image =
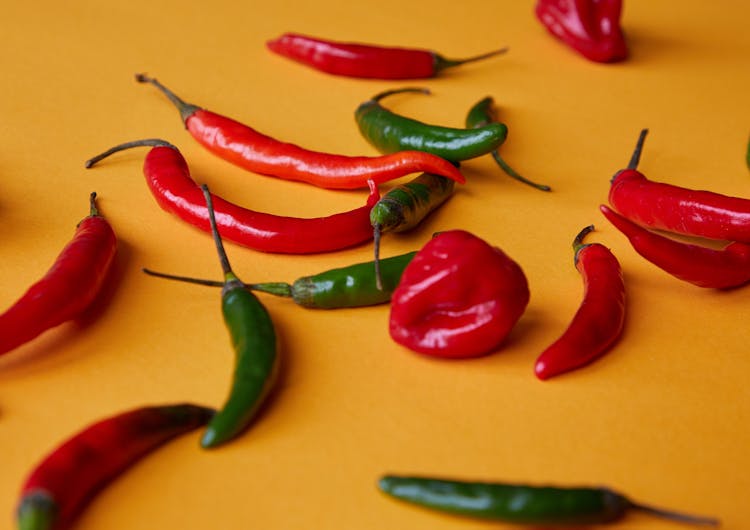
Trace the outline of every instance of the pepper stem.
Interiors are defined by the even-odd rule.
[[[642,129],[639,136],[637,143],[627,167],[627,169],[636,170],[640,159],[648,129]]]
[[[211,230],[217,252],[223,272],[227,281],[232,279],[237,280],[233,273],[220,235],[217,227],[214,208],[211,194],[206,184],[202,184],[201,188],[206,202]]]
[[[99,216],[99,212],[96,203],[96,199],[97,195],[95,191],[90,193],[90,200],[89,198],[90,205],[90,211],[89,215],[92,217],[97,216]]]
[[[374,257],[374,264],[375,274],[376,288],[381,291],[383,290],[383,286],[382,279],[379,256],[380,249],[381,233],[381,226],[378,222],[373,225]]]
[[[492,156],[503,171],[511,177],[519,181],[542,191],[551,191],[551,187],[547,185],[536,183],[524,177],[518,173],[504,161],[497,150],[492,151]]]
[[[719,526],[720,522],[719,519],[712,517],[700,516],[678,512],[632,502],[628,500],[630,509],[644,512],[654,516],[674,521],[679,522],[697,525],[714,526]]]
[[[594,230],[594,225],[590,225],[585,227],[578,233],[574,239],[572,244],[574,252],[574,263],[577,263],[579,253],[583,248],[588,246],[582,242],[588,234]]]
[[[284,282],[267,282],[252,284],[248,284],[241,282],[244,288],[249,290],[262,292],[281,297],[288,298],[292,298],[292,286]],[[141,271],[151,276],[183,282],[212,287],[223,287],[226,282],[215,280],[211,280],[177,275],[156,271],[143,267]]]
[[[402,87],[404,88],[393,89],[384,91],[377,94],[371,98],[371,101],[378,102],[386,97],[397,94],[410,92],[413,93],[431,94],[430,88],[422,87]]]
[[[507,52],[509,48],[507,46],[495,50],[466,58],[454,59],[448,59],[438,54],[434,54],[435,67],[435,71],[438,72],[448,68],[479,61],[499,55]]]
[[[186,122],[189,117],[197,111],[202,109],[200,107],[186,102],[179,97],[167,87],[163,85],[156,79],[148,76],[142,73],[135,74],[136,81],[140,83],[148,83],[153,85],[158,89],[177,107],[183,122]]]
[[[152,138],[150,139],[145,139],[127,142],[118,145],[111,148],[100,154],[93,157],[85,162],[85,167],[90,168],[103,159],[117,152],[131,148],[143,146],[164,147],[168,147],[177,150],[175,146],[164,140]]]

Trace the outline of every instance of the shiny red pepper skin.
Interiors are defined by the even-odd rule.
[[[628,238],[632,246],[641,256],[666,272],[682,280],[704,288],[727,289],[743,285],[750,281],[750,244],[734,242],[721,249],[715,249],[677,241],[646,229],[630,221],[602,204],[599,209],[607,219]]]
[[[750,243],[750,200],[707,191],[695,190],[650,180],[636,169],[647,130],[641,132],[638,143],[628,168],[621,170],[612,178],[608,199],[611,206],[619,213],[637,224],[653,229],[659,229],[675,233],[712,239]]]
[[[213,410],[190,404],[178,404],[137,408],[99,421],[82,430],[63,443],[38,464],[23,484],[17,509],[18,530],[68,530],[90,501],[110,482],[140,459],[163,444],[175,437],[204,425],[213,414]]]
[[[590,226],[583,230],[574,240],[575,258],[575,265],[583,280],[584,292],[581,304],[565,332],[537,358],[535,366],[535,375],[542,380],[579,368],[590,363],[608,351],[621,335],[625,319],[625,288],[619,262],[609,249],[599,243],[583,244],[582,240],[589,231],[594,229]]]
[[[400,283],[392,294],[389,330],[394,341],[416,352],[441,358],[469,358],[489,354],[499,346],[510,332],[524,311],[529,301],[528,283],[520,266],[499,249],[470,233],[462,230],[453,230],[439,233],[418,252],[403,272]]]
[[[622,0],[538,0],[535,11],[537,17],[550,33],[591,61],[604,63],[621,61],[628,57],[627,45],[620,24]]]
[[[466,59],[450,60],[431,50],[399,47],[389,47],[358,43],[337,42],[294,33],[286,33],[275,39],[269,40],[266,44],[271,51],[326,73],[347,77],[396,80],[429,78],[434,77],[444,69],[479,60],[502,53],[504,49],[498,50]]]
[[[377,188],[372,187],[366,205],[350,211],[319,218],[301,218],[281,216],[249,210],[212,194],[219,228],[224,239],[255,250],[273,253],[306,254],[328,252],[350,247],[371,240],[373,236],[369,218],[370,209],[379,199]],[[117,146],[87,162],[87,168],[117,150],[143,145],[153,146],[145,158],[143,170],[148,186],[160,207],[204,231],[210,232],[209,215],[201,189],[191,177],[187,163],[177,148],[162,140],[145,140]]]
[[[78,223],[74,236],[61,252],[44,277],[32,285],[21,298],[0,315],[0,354],[4,354],[33,339],[45,331],[80,316],[92,303],[102,288],[116,253],[117,239],[111,226],[95,209],[95,193],[91,193],[91,214]]]
[[[140,74],[135,78],[140,82],[153,84],[177,106],[186,127],[193,137],[210,152],[246,170],[287,180],[302,182],[329,189],[355,189],[366,188],[370,180],[378,184],[418,172],[431,172],[464,183],[465,179],[458,169],[449,162],[433,154],[413,150],[373,157],[340,155],[311,151],[290,143],[281,142],[261,133],[246,125],[232,119],[184,102],[155,79]]]

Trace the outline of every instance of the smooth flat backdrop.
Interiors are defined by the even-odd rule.
[[[401,95],[386,102],[391,109],[427,122],[460,127],[471,104],[493,95],[510,133],[501,153],[520,173],[554,187],[548,195],[511,180],[486,156],[462,165],[469,183],[414,233],[384,237],[384,256],[420,248],[435,231],[463,227],[501,247],[524,267],[532,300],[508,341],[492,356],[464,362],[443,362],[415,355],[389,340],[387,306],[327,312],[302,309],[287,300],[261,295],[278,328],[284,368],[277,392],[253,428],[234,443],[211,453],[198,449],[199,431],[177,439],[144,460],[101,493],[78,522],[76,529],[180,529],[475,530],[506,527],[440,515],[395,502],[376,491],[376,479],[386,472],[558,485],[604,484],[649,503],[722,518],[726,529],[748,528],[750,448],[750,291],[714,292],[684,284],[644,261],[598,212],[614,172],[626,165],[640,128],[651,128],[640,168],[651,179],[750,198],[750,174],[744,160],[750,125],[749,3],[739,0],[627,1],[622,18],[632,55],[620,65],[592,64],[551,38],[534,18],[532,1],[230,2],[75,2],[9,3],[2,12],[0,158],[0,306],[7,307],[44,274],[86,213],[88,193],[98,191],[100,208],[119,236],[119,255],[107,292],[85,324],[66,324],[0,359],[0,528],[10,528],[18,490],[28,471],[54,446],[93,421],[141,405],[188,401],[219,407],[225,396],[234,356],[220,315],[218,290],[149,278],[141,267],[218,279],[221,271],[210,238],[159,209],[142,179],[143,148],[120,154],[87,171],[83,161],[117,143],[148,137],[162,137],[182,149],[196,181],[208,183],[215,193],[253,209],[301,217],[322,216],[360,206],[367,192],[334,192],[247,173],[205,152],[185,131],[174,108],[154,88],[134,82],[136,71],[154,75],[188,101],[238,119],[271,136],[321,151],[355,155],[376,153],[357,132],[352,115],[357,105],[379,91],[409,84],[431,88],[433,96]],[[627,283],[628,319],[622,339],[608,355],[587,368],[542,384],[531,373],[535,357],[563,332],[581,299],[582,283],[572,264],[571,238],[591,222],[598,228],[589,239],[608,245],[621,261]],[[264,42],[289,30],[335,39],[430,48],[456,58],[508,45],[510,53],[430,80],[399,82],[354,80],[326,75],[270,53]],[[246,281],[290,281],[303,275],[370,259],[370,245],[314,257],[270,255],[227,244],[234,270]],[[620,528],[666,529],[680,526],[634,514]]]

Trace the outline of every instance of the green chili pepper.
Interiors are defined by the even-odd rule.
[[[359,263],[345,267],[332,269],[313,275],[300,277],[291,284],[282,282],[272,282],[249,284],[243,284],[246,289],[263,292],[283,297],[290,297],[298,305],[309,308],[327,309],[350,308],[389,303],[392,292],[399,282],[403,270],[417,252],[413,251],[380,260],[380,270],[382,277],[382,290],[376,287],[375,263],[371,261]],[[150,275],[170,279],[210,286],[223,286],[225,282],[200,279],[163,273],[144,268],[143,271]]]
[[[276,379],[279,362],[276,337],[273,323],[266,309],[253,293],[245,289],[243,284],[232,271],[216,226],[212,199],[207,186],[203,185],[202,189],[206,199],[212,232],[224,275],[224,282],[222,290],[222,311],[225,323],[229,331],[236,356],[233,378],[228,398],[223,406],[209,422],[201,440],[203,448],[212,448],[231,440],[247,428],[270,391]]]
[[[474,105],[468,112],[465,122],[467,127],[471,129],[485,127],[493,123],[498,123],[494,106],[494,102],[492,97],[485,97]],[[551,191],[550,186],[536,183],[527,179],[522,176],[506,163],[499,153],[499,148],[494,148],[491,153],[496,162],[504,172],[513,178],[519,181],[543,191]]]
[[[376,287],[383,288],[381,279],[382,273],[379,257],[381,234],[387,232],[401,232],[409,230],[415,227],[430,213],[442,204],[452,195],[455,183],[451,180],[441,176],[428,173],[422,173],[411,181],[393,188],[380,198],[370,211],[370,221],[373,227],[374,235],[374,256]]]
[[[637,510],[671,520],[700,525],[718,525],[719,521],[713,518],[684,514],[635,503],[623,495],[606,488],[533,486],[483,482],[469,482],[419,477],[406,477],[387,475],[380,479],[379,488],[385,493],[401,500],[439,511],[466,516],[521,524],[540,525],[572,524],[577,525],[609,523],[621,518],[630,510]]]
[[[355,112],[355,119],[364,138],[382,153],[391,153],[406,150],[417,150],[432,153],[450,161],[457,162],[477,157],[491,152],[502,144],[507,134],[507,127],[501,123],[490,123],[482,127],[467,129],[445,127],[428,124],[396,114],[380,105],[381,100],[390,95],[407,92],[430,93],[428,89],[407,87],[382,92],[360,105]]]

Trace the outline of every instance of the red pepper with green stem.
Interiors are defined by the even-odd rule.
[[[599,209],[611,223],[627,237],[632,246],[641,256],[666,272],[682,280],[704,288],[727,289],[738,287],[750,282],[750,243],[733,242],[720,249],[711,248],[675,240],[648,230],[630,221],[602,204]]]
[[[710,239],[750,243],[750,200],[721,194],[709,191],[695,190],[650,180],[637,169],[648,130],[644,129],[640,134],[637,144],[627,168],[617,172],[612,179],[609,194],[609,203],[618,213],[639,225],[653,229],[658,229],[684,235],[702,237]]]
[[[454,166],[437,156],[419,151],[407,151],[374,157],[338,155],[311,151],[289,143],[281,142],[232,119],[185,102],[155,79],[138,73],[136,81],[155,85],[178,108],[183,122],[190,133],[200,144],[219,157],[247,170],[288,180],[304,182],[320,187],[334,189],[352,189],[365,188],[369,180],[380,183],[402,177],[408,174],[423,171],[433,172],[463,183],[465,178]]]
[[[591,61],[605,63],[621,61],[627,58],[628,54],[627,44],[620,23],[622,7],[622,0],[538,0],[535,9],[536,16],[552,35]]]
[[[189,404],[142,407],[124,412],[96,422],[73,436],[53,451],[35,467],[23,484],[16,514],[18,530],[67,530],[97,494],[118,476],[142,458],[171,439],[204,425],[214,413],[212,409]]]
[[[255,250],[274,253],[304,254],[329,252],[360,244],[372,239],[372,232],[369,220],[369,211],[379,198],[378,190],[373,187],[365,205],[350,211],[320,218],[299,218],[282,216],[246,209],[219,197],[214,198],[218,222],[225,239]],[[142,146],[152,147],[145,159],[143,169],[148,186],[160,207],[199,229],[210,232],[209,214],[199,186],[192,180],[186,161],[177,148],[166,141],[155,139],[147,139],[122,144],[114,147],[86,162],[86,167],[91,167],[104,158],[122,150]]]
[[[45,276],[31,286],[13,305],[0,315],[0,356],[35,338],[44,332],[65,322],[79,317],[93,302],[101,291],[116,254],[117,238],[111,226],[96,208],[96,193],[90,193],[90,214],[78,224],[74,236],[61,252]]]
[[[476,103],[469,111],[466,118],[466,126],[469,128],[476,128],[483,127],[489,124],[498,122],[496,110],[494,106],[494,101],[492,97],[488,96]],[[522,176],[516,171],[503,159],[499,153],[499,148],[496,148],[490,152],[495,161],[506,174],[519,181],[542,191],[551,191],[550,186],[534,182]]]
[[[584,293],[582,302],[565,332],[536,359],[535,373],[538,378],[544,380],[582,367],[592,362],[608,351],[619,338],[624,326],[626,306],[625,301],[625,287],[619,262],[611,251],[600,243],[584,243],[584,238],[593,230],[593,226],[588,226],[577,235],[573,242],[575,266],[581,275],[584,285]]]
[[[389,332],[394,341],[418,353],[443,358],[469,358],[489,354],[503,342],[523,313],[529,301],[529,292],[527,280],[520,266],[499,248],[490,245],[479,237],[463,230],[452,230],[438,233],[419,251],[404,271],[400,283],[392,295],[389,322]]]
[[[338,42],[295,33],[286,33],[266,43],[268,48],[273,52],[329,74],[350,77],[376,79],[410,79],[434,77],[446,69],[486,59],[504,53],[508,48],[502,48],[468,58],[458,59],[450,59],[430,50],[414,48],[392,47],[350,42]]]

